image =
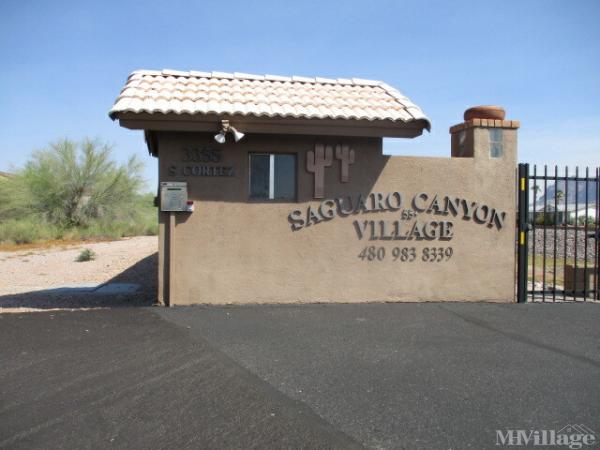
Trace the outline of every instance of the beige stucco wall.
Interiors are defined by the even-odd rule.
[[[158,132],[160,181],[188,181],[189,196],[195,203],[194,213],[177,213],[172,250],[174,256],[170,294],[166,283],[168,247],[161,244],[159,297],[161,302],[170,297],[170,304],[205,303],[423,301],[514,301],[514,254],[516,130],[504,130],[505,154],[503,158],[490,158],[487,151],[487,130],[478,128],[470,130],[479,146],[473,158],[388,157],[381,154],[381,140],[377,138],[247,135],[240,143],[215,144],[211,134]],[[461,218],[420,212],[418,221],[447,220],[453,222],[454,234],[451,240],[359,240],[353,220],[401,220],[401,211],[376,212],[336,218],[293,231],[287,216],[294,210],[305,212],[310,205],[317,207],[322,201],[313,198],[313,174],[306,171],[306,152],[314,149],[316,142],[349,144],[356,152],[355,163],[350,166],[350,182],[340,183],[340,163],[336,160],[326,169],[325,199],[362,194],[400,192],[403,197],[403,208],[411,208],[410,201],[418,193],[456,196],[507,213],[501,230]],[[248,152],[280,152],[297,154],[298,202],[275,203],[248,201]],[[236,172],[234,177],[171,176],[168,167],[204,164],[183,162],[183,148],[205,146],[222,150],[223,160],[217,166],[232,166]],[[424,247],[453,247],[453,256],[445,262],[424,262],[421,258]],[[387,256],[381,261],[360,260],[359,253],[368,246],[385,247]],[[393,247],[415,247],[417,258],[412,262],[393,261]],[[160,242],[168,236],[168,213],[160,213]],[[409,227],[413,220],[402,221]]]

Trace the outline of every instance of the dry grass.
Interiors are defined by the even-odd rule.
[[[122,240],[119,238],[101,238],[71,239],[57,239],[21,244],[17,244],[9,242],[0,243],[0,252],[20,252],[30,250],[67,249],[71,247],[89,243],[109,242]]]

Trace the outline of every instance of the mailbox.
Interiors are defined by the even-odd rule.
[[[161,196],[160,201],[161,211],[166,212],[191,212],[193,209],[188,201],[187,188],[187,182],[161,182]]]

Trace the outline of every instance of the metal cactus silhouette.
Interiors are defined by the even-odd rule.
[[[355,154],[354,150],[350,149],[348,145],[336,145],[335,154],[336,158],[341,161],[341,182],[345,183],[349,181],[349,166],[355,162]]]
[[[307,158],[306,167],[308,171],[314,173],[314,198],[324,198],[325,167],[331,166],[333,159],[333,150],[332,146],[326,146],[322,144],[315,144],[315,150],[307,151]]]

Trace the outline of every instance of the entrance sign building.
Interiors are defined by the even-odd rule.
[[[384,137],[415,138],[431,125],[419,107],[386,83],[364,80],[266,76],[212,72],[140,71],[132,73],[109,115],[126,128],[144,130],[149,152],[158,158],[160,183],[186,183],[187,200],[198,206],[193,212],[175,212],[173,220],[163,206],[159,215],[159,299],[164,305],[202,303],[422,301],[487,301],[514,302],[517,129],[520,123],[505,119],[502,108],[479,107],[465,112],[465,121],[451,128],[451,157],[386,156],[382,150]],[[171,219],[174,231],[169,240]]]

